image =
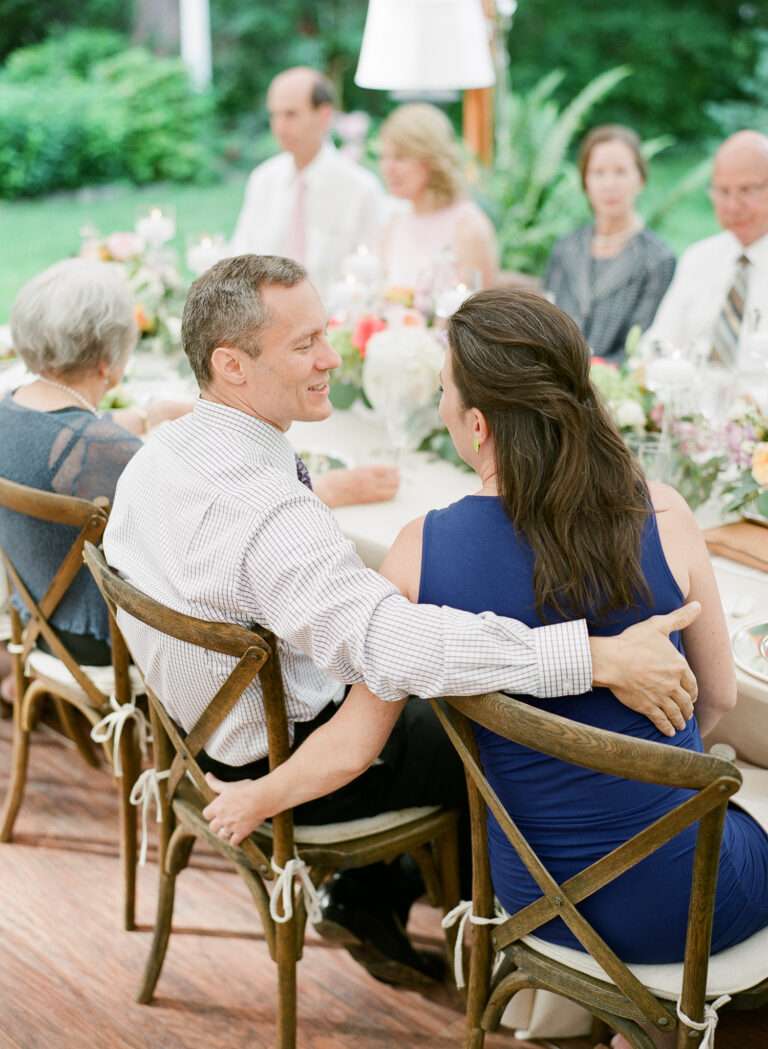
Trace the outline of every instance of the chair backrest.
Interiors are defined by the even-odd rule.
[[[8,580],[9,591],[15,591],[27,610],[29,618],[23,628],[17,610],[11,603],[11,624],[14,655],[23,666],[39,637],[44,638],[52,653],[61,661],[94,706],[101,706],[107,698],[82,669],[50,624],[50,620],[82,567],[83,549],[86,542],[99,542],[107,523],[109,503],[105,497],[91,501],[42,491],[0,478],[0,506],[7,510],[52,524],[77,528],[77,533],[42,597],[36,600],[1,542],[0,553]],[[116,688],[120,701],[124,698],[121,693],[127,688],[130,699],[126,665]],[[113,649],[115,644],[115,628],[111,622]]]
[[[486,830],[486,806],[491,812],[543,894],[497,927],[492,937],[497,950],[503,949],[558,916],[630,1001],[660,1030],[672,1030],[677,1017],[639,981],[576,908],[577,904],[628,870],[692,823],[699,821],[690,898],[681,1007],[686,1016],[697,1018],[703,1015],[721,836],[728,800],[739,788],[742,776],[733,765],[718,758],[647,741],[638,740],[562,718],[499,693],[478,697],[449,697],[436,703],[436,711],[463,761],[469,784],[474,864],[476,869],[474,913],[491,917],[493,904],[489,875]],[[505,738],[566,762],[625,779],[689,789],[694,793],[672,810],[595,863],[558,885],[514,822],[483,774],[470,720]]]
[[[282,677],[276,640],[272,634],[258,627],[247,629],[239,625],[202,620],[176,611],[151,598],[124,580],[106,562],[101,552],[88,541],[84,549],[84,558],[114,617],[119,609],[158,632],[193,645],[230,656],[237,661],[228,677],[211,698],[198,722],[185,734],[170,717],[159,697],[149,685],[146,689],[155,728],[160,728],[164,738],[155,740],[155,757],[159,771],[171,770],[164,789],[166,806],[170,802],[184,777],[190,778],[207,803],[215,797],[196,759],[210,737],[239,700],[246,688],[258,677],[261,684],[265,714],[270,769],[287,760],[290,750]],[[273,817],[274,858],[281,866],[294,855],[293,824],[290,811]],[[247,839],[240,846],[262,876],[272,878],[274,874],[269,861],[253,840]]]

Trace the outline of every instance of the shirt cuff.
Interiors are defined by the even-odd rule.
[[[540,698],[550,698],[582,694],[592,689],[592,660],[586,621],[582,619],[540,627],[533,630],[540,686],[533,694]]]

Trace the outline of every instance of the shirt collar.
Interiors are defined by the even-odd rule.
[[[768,261],[768,234],[766,234],[742,250],[744,255],[754,264],[761,261]]]
[[[305,183],[310,183],[315,179],[325,163],[335,155],[337,151],[335,146],[329,141],[325,141],[311,162],[300,171],[296,167],[292,156],[290,156],[292,175],[293,180],[297,180],[300,176],[304,179]]]
[[[193,411],[194,421],[209,434],[227,435],[229,452],[240,449],[252,451],[256,447],[261,461],[293,476],[296,472],[295,453],[284,433],[275,427],[238,409],[202,398],[196,401]]]
[[[743,255],[753,264],[764,261],[768,261],[768,234],[751,243],[748,247],[744,247],[738,239],[729,231],[724,231],[728,241],[729,247],[733,255],[734,261]]]

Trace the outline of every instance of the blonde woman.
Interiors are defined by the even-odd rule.
[[[409,207],[394,216],[385,230],[380,250],[387,284],[425,290],[460,281],[473,288],[490,287],[497,278],[498,256],[494,232],[486,215],[468,198],[463,180],[459,151],[451,123],[439,109],[427,104],[407,104],[396,109],[382,125],[380,163],[382,175],[390,194],[407,202]]]

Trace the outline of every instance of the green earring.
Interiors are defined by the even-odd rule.
[[[479,454],[480,446],[480,440],[478,436],[473,439],[473,447],[475,454]]]

